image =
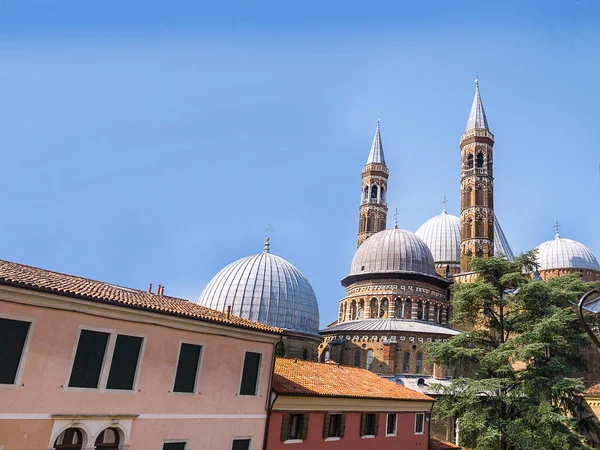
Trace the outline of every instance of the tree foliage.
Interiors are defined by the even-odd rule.
[[[441,388],[442,394],[434,409],[442,418],[460,418],[461,445],[478,450],[556,450],[588,448],[578,431],[577,414],[580,407],[577,396],[585,389],[582,380],[574,376],[577,371],[585,369],[584,352],[590,342],[578,325],[573,305],[583,293],[591,287],[589,283],[584,283],[577,275],[555,278],[546,282],[533,280],[529,274],[535,271],[535,255],[533,251],[518,256],[513,262],[501,257],[472,260],[472,267],[479,277],[472,283],[456,284],[453,288],[453,326],[466,332],[445,342],[428,344],[429,359],[453,368],[455,377],[447,387]]]

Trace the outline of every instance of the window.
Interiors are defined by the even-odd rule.
[[[403,360],[403,364],[402,373],[410,373],[410,352],[404,352]]]
[[[304,347],[302,356],[303,360],[307,360],[309,359],[308,356],[308,351],[306,347],[305,349]]]
[[[257,394],[258,377],[259,373],[261,358],[261,353],[247,352],[245,354],[240,390],[239,395],[249,395],[253,396]]]
[[[484,157],[483,153],[479,152],[476,157],[476,167],[478,168],[482,168],[484,163]]]
[[[174,383],[173,392],[184,393],[194,393],[195,391],[202,347],[197,345],[182,343],[180,347],[179,356],[176,370],[176,374]]]
[[[418,413],[416,414],[415,415],[415,430],[414,434],[423,434],[424,432],[424,418],[425,414],[423,413]]]
[[[373,367],[373,351],[374,350],[370,349],[367,351],[366,362],[366,369],[370,371],[372,371]]]
[[[397,432],[397,414],[393,413],[394,414],[391,413],[387,415],[386,436],[395,436]]]
[[[232,450],[249,450],[250,448],[251,439],[249,438],[246,438],[242,439],[234,439],[232,445]]]
[[[371,188],[371,199],[377,199],[378,195],[378,189],[376,185],[373,185]]]
[[[113,428],[109,428],[102,431],[98,436],[95,441],[95,446],[96,450],[119,450],[119,445],[120,441],[119,434],[117,430]]]
[[[473,154],[469,154],[467,158],[467,167],[468,169],[472,169],[473,167]]]
[[[345,415],[338,413],[327,413],[325,416],[323,437],[326,439],[331,438],[339,438],[343,437],[344,433],[345,421]]]
[[[423,354],[422,352],[418,352],[416,356],[416,364],[415,373],[417,374],[421,374],[423,369]]]
[[[354,367],[360,367],[361,365],[361,350],[356,350],[354,354]]]
[[[185,440],[180,442],[164,442],[162,448],[162,450],[186,450],[186,444]]]
[[[280,438],[281,441],[296,440],[302,440],[306,439],[308,427],[308,414],[289,414],[287,413],[283,415],[281,434]]]
[[[330,356],[330,351],[327,349],[324,354],[323,357],[323,362],[327,362],[330,361],[331,355]]]
[[[363,413],[361,421],[361,436],[376,436],[378,431],[378,414],[372,413]]]
[[[112,358],[110,364],[106,389],[123,390],[133,390],[143,338],[139,337],[118,334],[115,338],[111,339],[111,333],[88,330],[81,331],[68,385],[69,387],[98,389],[102,375],[105,357],[112,344]]]
[[[20,366],[27,338],[31,323],[24,321],[0,318],[0,384],[15,384],[17,379],[18,370]]]
[[[60,434],[55,441],[54,446],[54,450],[64,450],[68,449],[73,450],[82,450],[83,440],[81,431],[75,428],[69,428]]]

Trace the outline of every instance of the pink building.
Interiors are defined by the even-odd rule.
[[[262,450],[267,418],[266,412],[275,346],[282,336],[279,329],[248,321],[165,295],[161,289],[155,294],[8,262],[0,260],[0,450],[90,449],[172,450],[221,449]]]
[[[275,365],[272,402],[268,418],[267,450],[288,450],[296,448],[315,450],[355,449],[368,450],[414,449],[425,450],[429,448],[429,416],[434,400],[430,397],[386,380],[367,370],[338,365],[334,363],[320,363],[278,358]]]

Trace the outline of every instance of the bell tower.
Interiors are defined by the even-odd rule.
[[[460,140],[461,160],[461,243],[460,269],[462,273],[471,271],[470,262],[471,257],[489,257],[494,255],[494,229],[493,192],[493,157],[494,135],[490,132],[480,95],[478,80],[476,79],[476,90],[466,129]]]
[[[386,165],[383,150],[380,132],[380,123],[378,119],[376,131],[369,156],[367,162],[362,170],[362,179],[361,200],[359,214],[359,223],[357,247],[361,245],[363,241],[373,234],[386,229],[387,209],[386,200],[389,171]]]

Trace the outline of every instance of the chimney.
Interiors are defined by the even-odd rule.
[[[229,320],[230,320],[231,314],[231,305],[228,305],[226,311],[226,319]]]
[[[161,295],[161,290],[162,286],[159,284],[157,288],[156,294],[159,295]]]
[[[149,283],[149,286],[147,291],[148,293],[152,293],[152,291],[153,283]]]
[[[164,295],[165,287],[163,284],[161,287],[161,290],[160,295],[162,296]]]

